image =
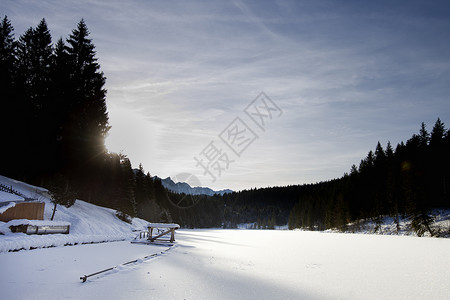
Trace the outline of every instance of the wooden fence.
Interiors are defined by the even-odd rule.
[[[12,186],[9,187],[5,185],[0,183],[0,191],[3,191],[13,194],[24,197],[25,199],[25,196],[21,193],[13,189]]]

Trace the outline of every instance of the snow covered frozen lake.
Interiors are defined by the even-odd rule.
[[[165,250],[169,247],[132,244],[128,241],[60,247],[0,253],[0,290],[2,299],[450,299],[450,240],[422,237],[327,233],[298,231],[240,230],[177,230],[177,244],[164,254],[126,266],[120,264]],[[101,275],[91,277],[83,284],[79,277],[118,265],[116,269]]]

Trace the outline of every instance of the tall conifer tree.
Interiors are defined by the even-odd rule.
[[[2,108],[0,110],[0,128],[2,128],[3,139],[11,144],[15,144],[19,140],[20,125],[15,122],[17,117],[19,108],[17,104],[16,93],[14,82],[16,59],[15,57],[17,44],[14,38],[14,29],[6,15],[0,22],[0,90],[2,95],[0,100]],[[5,175],[15,177],[17,176],[15,163],[17,152],[13,147],[2,146],[0,149],[0,157],[4,158],[0,166],[0,172]]]
[[[433,128],[431,133],[430,144],[432,146],[437,146],[442,144],[443,143],[443,139],[445,135],[445,127],[443,122],[438,118]]]
[[[30,28],[19,38],[17,50],[17,71],[15,79],[15,83],[18,94],[17,104],[19,107],[18,113],[22,124],[21,135],[22,142],[19,141],[20,147],[33,147],[34,151],[30,151],[26,156],[19,158],[23,165],[19,167],[23,173],[21,177],[27,175],[28,179],[32,181],[45,174],[48,169],[46,165],[50,157],[48,156],[49,144],[48,128],[51,121],[48,114],[49,100],[49,86],[52,52],[51,36],[44,18],[35,28]]]
[[[67,160],[66,171],[76,176],[78,188],[84,191],[83,197],[88,201],[93,200],[100,180],[98,171],[106,158],[106,149],[104,141],[109,129],[106,101],[105,78],[97,61],[95,48],[90,38],[88,28],[82,18],[67,40],[67,56],[70,73],[69,77],[70,81],[66,89],[68,113],[64,127],[64,156]]]
[[[71,73],[70,78],[72,85],[70,104],[71,104],[70,127],[71,144],[72,148],[72,154],[78,162],[85,163],[103,155],[106,151],[104,140],[110,127],[108,123],[108,117],[106,105],[106,90],[104,89],[105,79],[95,56],[94,46],[91,39],[89,39],[89,32],[84,20],[81,20],[68,39],[68,56]]]
[[[0,23],[0,85],[3,93],[7,92],[6,96],[11,96],[10,91],[11,93],[12,88],[14,72],[15,64],[16,43],[14,39],[14,30],[8,18],[5,16]],[[9,99],[1,97],[5,100],[5,101]]]
[[[90,34],[84,21],[82,20],[78,23],[78,27],[73,31],[68,40],[69,46],[69,58],[72,69],[72,80],[76,83],[75,92],[78,98],[78,102],[83,106],[85,106],[83,111],[86,124],[89,134],[93,134],[92,139],[98,139],[99,148],[103,148],[104,139],[109,129],[108,120],[108,116],[106,106],[106,90],[104,89],[105,79],[104,74],[100,70],[100,66],[97,62],[95,48],[92,42],[88,37]]]

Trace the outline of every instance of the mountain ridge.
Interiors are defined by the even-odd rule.
[[[159,179],[160,179],[163,186],[167,189],[173,192],[178,193],[182,193],[190,195],[205,195],[212,196],[216,194],[221,195],[221,196],[228,193],[232,193],[233,191],[229,189],[225,189],[216,191],[208,187],[191,187],[188,183],[184,182],[179,182],[175,183],[170,177],[164,179],[154,176]]]

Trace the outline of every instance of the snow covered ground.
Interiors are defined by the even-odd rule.
[[[116,217],[116,211],[112,209],[101,207],[79,200],[77,200],[74,205],[69,208],[58,205],[53,224],[70,224],[70,234],[38,235],[26,235],[22,233],[13,233],[9,230],[9,226],[21,223],[25,224],[30,222],[27,220],[13,220],[9,222],[0,222],[0,252],[14,250],[79,244],[83,243],[102,242],[128,240],[136,236],[136,231],[145,230],[148,222],[137,218],[133,219],[132,224],[125,223]],[[2,176],[0,176],[0,183],[6,186],[11,187],[26,197],[33,198],[45,203],[44,218],[45,222],[49,222],[52,214],[53,208],[48,191],[43,188],[34,186]],[[4,207],[11,207],[7,197],[3,194]],[[11,194],[3,193],[9,195],[16,196]]]
[[[450,299],[450,240],[444,239],[397,236],[327,233],[298,231],[236,230],[177,230],[177,244],[164,254],[160,253],[169,247],[132,244],[127,241],[0,253],[0,290],[2,299],[231,299]],[[161,254],[154,258],[119,267],[107,273],[89,278],[84,284],[79,277],[136,259],[142,258],[152,253]]]
[[[361,220],[348,224],[346,232],[349,233],[377,234],[390,235],[402,235],[417,236],[417,233],[411,228],[411,219],[406,217],[399,216],[398,227],[393,217],[388,216],[384,216],[379,219],[379,224],[374,220],[369,219],[365,220]],[[431,214],[434,218],[434,222],[430,227],[434,233],[435,236],[440,237],[450,238],[450,209],[436,209],[431,212]],[[341,232],[338,230],[331,229],[326,232]],[[423,236],[431,236],[427,230]]]
[[[20,233],[11,233],[8,228],[10,223],[0,223],[0,299],[242,299],[450,299],[450,239],[407,236],[277,230],[177,230],[176,243],[173,247],[129,243],[138,230],[144,230],[148,222],[136,218],[131,225],[117,219],[114,210],[97,206],[78,200],[73,207],[67,208],[59,206],[55,216],[56,222],[69,222],[71,226],[70,234],[38,235],[31,236]],[[34,197],[46,203],[44,216],[47,221],[51,215],[52,207],[46,190],[0,176],[0,183],[12,187],[26,197]],[[92,276],[83,284],[79,277],[115,266],[113,270],[100,275]],[[121,264],[134,260],[138,261],[125,266]],[[110,242],[95,244],[81,244],[102,241]],[[34,250],[7,251],[31,248],[39,248]],[[67,244],[76,246],[63,247]]]

